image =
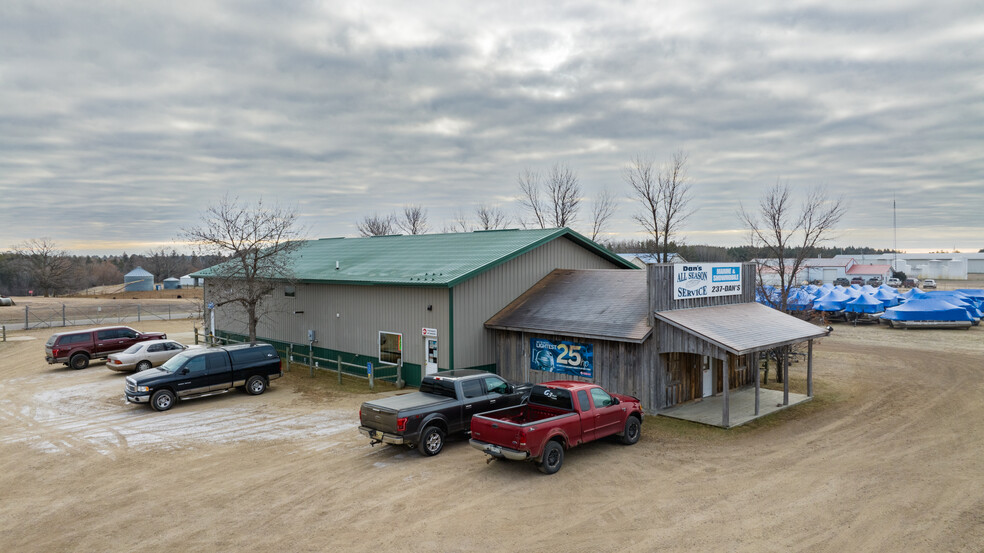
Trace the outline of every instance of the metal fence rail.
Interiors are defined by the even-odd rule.
[[[338,384],[341,384],[343,375],[367,380],[370,391],[375,389],[375,380],[381,380],[391,382],[400,387],[401,377],[401,366],[396,366],[380,368],[374,367],[371,362],[363,365],[346,362],[341,360],[341,356],[331,359],[315,356],[309,347],[306,352],[294,351],[294,344],[288,344],[286,349],[275,347],[280,355],[287,363],[287,370],[290,371],[291,363],[307,365],[310,371],[310,376],[314,376],[314,370],[337,372]],[[194,331],[195,339],[194,343],[222,345],[246,343],[246,341],[223,336],[212,336],[206,333],[206,329],[195,327]]]
[[[185,303],[144,305],[140,304],[114,304],[83,306],[72,306],[65,304],[58,306],[25,306],[21,309],[4,308],[0,313],[0,323],[11,329],[29,329],[90,325],[115,324],[130,322],[199,318],[203,316],[201,305],[196,302],[183,302]]]

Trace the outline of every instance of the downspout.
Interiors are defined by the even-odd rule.
[[[454,299],[453,287],[449,287],[449,342],[448,346],[449,356],[449,370],[454,370],[455,366],[454,361],[454,302],[453,297]]]

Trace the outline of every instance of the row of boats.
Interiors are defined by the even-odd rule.
[[[984,310],[984,289],[963,289],[943,291],[925,291],[915,287],[903,293],[886,284],[876,287],[869,285],[836,286],[828,283],[821,286],[811,285],[791,288],[786,306],[789,311],[816,311],[829,320],[842,320],[856,323],[865,322],[879,322],[895,328],[968,328],[979,324]],[[781,290],[773,287],[766,287],[758,292],[758,301],[766,305],[776,306],[780,304]]]

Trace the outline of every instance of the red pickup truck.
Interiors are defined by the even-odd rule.
[[[503,458],[513,460],[532,460],[543,474],[552,474],[560,470],[566,449],[608,436],[618,435],[623,444],[631,445],[639,441],[643,414],[640,402],[636,397],[609,393],[596,384],[573,381],[553,381],[535,385],[526,404],[472,416],[470,445],[494,458]]]

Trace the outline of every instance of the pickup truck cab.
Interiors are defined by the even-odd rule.
[[[125,401],[136,403],[149,403],[156,411],[165,411],[171,408],[178,399],[190,399],[224,393],[238,387],[253,395],[263,394],[270,381],[282,376],[281,360],[273,346],[268,344],[242,344],[232,346],[190,349],[176,355],[159,367],[143,371],[126,378],[125,391]]]
[[[511,383],[496,375],[478,370],[455,370],[424,376],[418,392],[404,394],[366,402],[361,405],[359,432],[370,439],[372,445],[379,443],[417,447],[422,455],[433,456],[441,452],[447,436],[468,434],[473,415],[499,408],[518,405],[528,397],[532,385]]]
[[[610,436],[618,436],[623,444],[630,445],[637,443],[640,437],[643,414],[640,401],[632,396],[611,394],[596,384],[574,381],[553,381],[535,385],[527,403],[520,406],[492,411],[472,418],[470,445],[496,459],[531,460],[545,474],[555,474],[562,466],[565,450],[587,442]]]

